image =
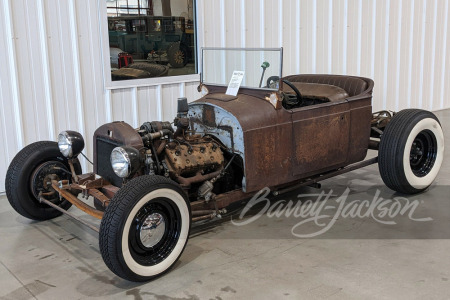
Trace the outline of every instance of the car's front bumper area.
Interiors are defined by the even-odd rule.
[[[51,184],[54,191],[73,205],[88,214],[98,219],[102,219],[104,211],[109,204],[112,198],[120,188],[113,185],[102,177],[94,173],[85,173],[87,174],[73,175],[72,183],[67,180],[56,181],[52,180]],[[91,195],[94,200],[94,207],[80,199],[88,199]],[[44,202],[45,198],[41,196],[40,202]]]

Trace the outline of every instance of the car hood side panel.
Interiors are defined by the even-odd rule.
[[[197,102],[199,103],[190,104],[189,107],[188,117],[190,121],[190,127],[198,134],[204,135],[207,134],[216,138],[221,141],[224,146],[229,149],[229,151],[237,154],[241,156],[245,164],[245,153],[244,136],[241,124],[239,122],[234,115],[220,107],[212,104]],[[242,181],[243,190],[246,191],[246,182],[245,169],[244,172],[244,177]]]
[[[227,147],[242,157],[244,165],[243,192],[249,192],[256,191],[266,186],[270,187],[287,182],[291,179],[291,165],[290,154],[292,150],[291,143],[292,134],[291,127],[291,116],[289,112],[283,109],[277,111],[267,100],[247,95],[240,95],[236,99],[229,101],[216,100],[213,96],[209,95],[189,104],[189,116],[192,128],[198,133],[202,134],[206,133],[216,137]]]

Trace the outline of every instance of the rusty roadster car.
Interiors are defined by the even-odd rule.
[[[67,130],[58,135],[58,141],[41,141],[29,145],[19,152],[11,163],[6,176],[7,197],[13,208],[21,215],[34,220],[47,220],[65,214],[86,223],[68,210],[72,204],[101,221],[99,228],[86,224],[99,232],[99,247],[105,263],[116,275],[131,281],[146,281],[169,270],[181,255],[186,245],[192,223],[218,218],[231,203],[248,198],[267,186],[277,195],[305,186],[317,185],[322,180],[373,164],[378,163],[381,177],[388,187],[400,193],[411,194],[425,191],[433,182],[443,161],[444,139],[440,123],[434,114],[425,110],[407,109],[394,114],[388,111],[372,113],[372,92],[374,85],[372,79],[350,76],[328,75],[294,75],[281,77],[282,49],[233,49],[203,48],[201,82],[198,88],[203,97],[190,103],[184,98],[178,99],[178,111],[173,121],[149,121],[136,128],[120,121],[102,125],[93,134],[93,172],[83,173],[78,158],[85,146],[84,138],[80,133]],[[238,94],[226,93],[228,80],[236,69],[244,74]],[[369,149],[377,150],[379,156],[365,160]]]

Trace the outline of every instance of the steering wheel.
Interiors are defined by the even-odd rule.
[[[280,76],[271,76],[267,79],[267,83],[266,87],[271,88],[278,88],[278,82],[280,78],[278,77]]]
[[[295,92],[297,99],[297,103],[294,105],[299,106],[300,106],[304,103],[303,98],[300,92],[294,84],[287,80],[283,79],[282,82],[286,84]]]

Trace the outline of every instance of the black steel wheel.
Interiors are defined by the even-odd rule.
[[[444,136],[440,123],[434,114],[427,111],[416,109],[407,109],[396,114],[388,124],[381,138],[379,150],[379,169],[383,180],[388,187],[396,191],[406,194],[412,194],[422,192],[430,186],[436,177],[442,163],[444,155]]]
[[[181,255],[187,242],[191,223],[190,205],[184,192],[179,185],[171,180],[161,176],[141,176],[132,180],[119,190],[112,199],[104,214],[100,227],[99,244],[103,259],[110,270],[120,277],[132,281],[146,281],[164,273],[169,270]]]
[[[51,180],[71,180],[70,169],[66,158],[60,152],[56,142],[46,141],[42,141],[28,145],[17,154],[12,161],[7,171],[5,185],[7,198],[11,205],[18,213],[27,218],[35,220],[46,220],[54,218],[62,214],[59,211],[39,202],[39,194],[41,193],[44,198],[54,203],[67,210],[71,205],[68,201],[59,199],[59,195],[51,186]],[[77,160],[74,165],[77,174],[81,174],[81,166]]]
[[[437,141],[436,137],[432,131],[428,130],[423,130],[416,136],[411,147],[410,154],[410,163],[412,171],[417,177],[424,177],[430,173],[436,161],[437,155]]]

